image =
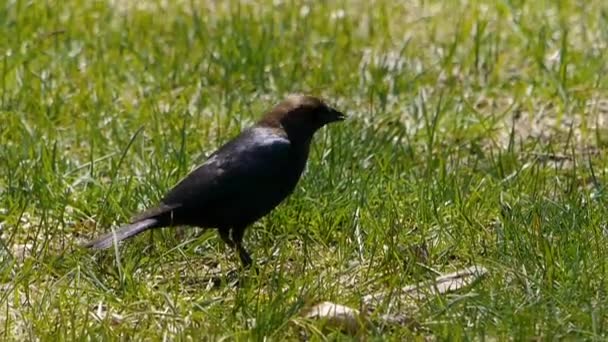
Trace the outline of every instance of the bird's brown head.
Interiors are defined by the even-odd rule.
[[[290,95],[266,114],[258,123],[257,125],[281,128],[285,130],[290,140],[297,142],[308,142],[316,131],[327,124],[334,122],[345,120],[345,115],[341,112],[329,106],[322,100],[316,97],[304,95]]]

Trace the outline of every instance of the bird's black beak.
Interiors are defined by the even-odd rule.
[[[333,115],[333,120],[331,121],[342,121],[346,119],[346,115],[343,113],[337,110],[332,108],[331,111],[332,117]]]

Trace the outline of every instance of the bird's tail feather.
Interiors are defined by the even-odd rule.
[[[142,220],[129,224],[125,225],[116,230],[101,236],[94,240],[90,241],[83,245],[84,247],[96,249],[105,249],[110,248],[113,244],[115,240],[117,243],[123,240],[127,239],[144,231],[148,229],[156,227],[158,220],[154,218],[150,218]]]

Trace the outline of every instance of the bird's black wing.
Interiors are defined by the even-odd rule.
[[[212,203],[231,198],[248,197],[259,191],[263,191],[263,186],[281,174],[289,164],[291,147],[290,141],[284,136],[269,128],[262,128],[258,127],[246,131],[233,140],[223,146],[214,153],[201,165],[192,171],[164,196],[160,205],[141,214],[136,218],[139,220],[160,215],[169,211],[184,207],[205,208],[207,203]]]

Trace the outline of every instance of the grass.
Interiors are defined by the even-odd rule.
[[[608,7],[601,1],[373,1],[309,2],[287,1],[216,2],[210,1],[15,1],[0,4],[0,340],[161,339],[297,339],[304,335],[316,340],[348,338],[342,332],[323,328],[323,322],[303,320],[298,313],[313,302],[331,301],[357,308],[363,295],[397,288],[475,264],[486,266],[490,274],[469,289],[419,302],[415,312],[398,302],[378,308],[377,315],[391,310],[414,318],[421,329],[402,326],[366,330],[370,338],[505,339],[605,339],[608,331],[606,204],[608,117],[607,79]],[[259,276],[240,271],[238,260],[211,231],[165,230],[145,234],[108,253],[82,251],[78,244],[118,224],[155,201],[200,160],[251,123],[270,106],[292,91],[322,95],[351,115],[347,122],[326,128],[316,136],[308,169],[293,196],[247,231],[246,244],[261,267]]]

